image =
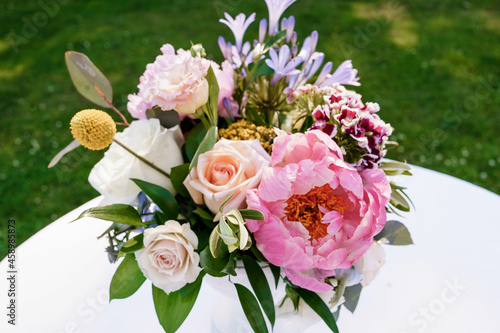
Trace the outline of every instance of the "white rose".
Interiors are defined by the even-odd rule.
[[[93,168],[89,176],[89,181],[92,186],[105,197],[105,203],[120,203],[129,204],[133,202],[140,191],[139,187],[129,179],[134,178],[143,180],[167,188],[174,196],[176,193],[169,178],[142,162],[115,142],[113,142],[104,156]],[[157,119],[133,121],[124,131],[115,135],[115,139],[162,170],[169,173],[171,168],[183,163],[181,148],[184,141],[182,133],[178,125],[168,129],[162,127]]]
[[[144,232],[144,249],[139,250],[135,254],[138,264],[145,277],[150,280],[152,284],[168,293],[178,290],[188,283],[194,282],[198,276],[201,270],[199,263],[200,259],[198,253],[194,252],[198,245],[198,240],[196,235],[190,228],[189,223],[180,224],[178,221],[168,220],[164,225],[160,225],[155,228],[146,229]]]
[[[205,203],[212,213],[217,214],[214,220],[217,221],[221,215],[219,211],[220,206],[228,195],[232,193],[232,197],[223,208],[225,213],[234,208],[242,209],[245,204],[246,192],[258,186],[265,168],[271,164],[271,157],[263,148],[258,140],[237,141],[227,140],[223,138],[214,145],[213,149],[200,155],[197,164],[191,171],[185,180],[184,184],[189,192],[195,203],[200,204]]]
[[[364,287],[368,286],[376,277],[378,273],[380,268],[385,264],[385,251],[382,245],[378,242],[374,242],[368,250],[354,265],[359,273],[365,277],[363,279],[360,284]]]

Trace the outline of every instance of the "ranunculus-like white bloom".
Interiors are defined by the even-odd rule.
[[[194,282],[198,276],[201,270],[199,266],[199,254],[194,251],[198,245],[198,240],[196,235],[190,228],[189,223],[180,224],[178,221],[170,220],[161,225],[144,231],[144,248],[135,253],[138,264],[145,277],[150,280],[152,284],[168,293],[178,290],[188,283]]]
[[[219,207],[227,196],[232,193],[232,198],[224,205],[224,212],[226,213],[233,208],[241,209],[245,204],[246,191],[258,186],[264,170],[271,162],[271,157],[263,148],[258,140],[236,141],[222,139],[214,145],[213,149],[200,155],[197,164],[191,171],[184,183],[195,203],[200,204],[206,204],[210,211],[217,214],[214,220],[217,221],[220,217]]]
[[[139,187],[130,179],[135,178],[159,185],[167,189],[175,195],[176,193],[172,186],[170,179],[138,159],[119,145],[113,142],[104,156],[93,168],[89,176],[89,181],[92,186],[105,197],[105,203],[120,203],[129,204],[133,202],[140,191]],[[181,148],[184,141],[181,131],[178,126],[168,129],[163,128],[160,124],[158,119],[133,121],[123,132],[115,134],[115,139],[159,168],[167,172],[173,167],[183,163]]]
[[[382,245],[378,242],[373,242],[371,246],[368,250],[354,265],[359,273],[365,277],[363,279],[360,284],[364,287],[368,286],[376,277],[380,268],[385,264],[385,251]]]

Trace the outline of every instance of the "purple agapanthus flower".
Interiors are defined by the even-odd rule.
[[[357,76],[358,70],[354,69],[351,60],[346,60],[337,68],[333,74],[329,75],[322,71],[319,76],[315,84],[321,87],[331,86],[332,84],[337,83],[344,85],[360,86],[359,79]]]
[[[222,19],[218,20],[222,23],[226,24],[232,31],[235,37],[235,46],[240,53],[243,45],[243,38],[246,31],[248,27],[255,19],[255,13],[251,14],[248,18],[242,13],[238,14],[234,19],[227,13],[224,13],[226,20]]]
[[[269,16],[269,35],[272,36],[276,35],[278,32],[278,25],[281,16],[284,12],[290,5],[297,0],[265,0],[268,8]]]
[[[296,68],[302,61],[302,57],[297,57],[291,58],[290,48],[286,44],[281,47],[279,54],[272,48],[269,49],[269,54],[271,58],[265,61],[267,66],[274,70],[274,74],[270,85],[275,85],[282,77],[299,74],[301,72]]]

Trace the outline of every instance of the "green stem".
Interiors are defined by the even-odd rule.
[[[115,139],[112,140],[119,145],[127,151],[136,157],[141,161],[152,168],[164,175],[168,178],[170,178],[170,174],[163,170],[158,167],[143,157],[137,154],[129,148],[117,140]]]

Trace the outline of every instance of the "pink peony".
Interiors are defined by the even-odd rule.
[[[373,236],[381,231],[386,221],[385,206],[390,199],[391,188],[383,170],[367,169],[360,173],[344,161],[341,149],[328,135],[318,130],[313,130],[306,133],[288,134],[280,130],[276,130],[278,135],[274,142],[272,157],[272,165],[265,170],[258,188],[247,192],[248,208],[261,210],[265,217],[264,221],[248,220],[247,227],[253,234],[258,248],[273,265],[283,267],[286,275],[294,284],[315,292],[324,292],[334,289],[325,279],[335,275],[335,269],[351,267],[370,247],[373,242]]]

